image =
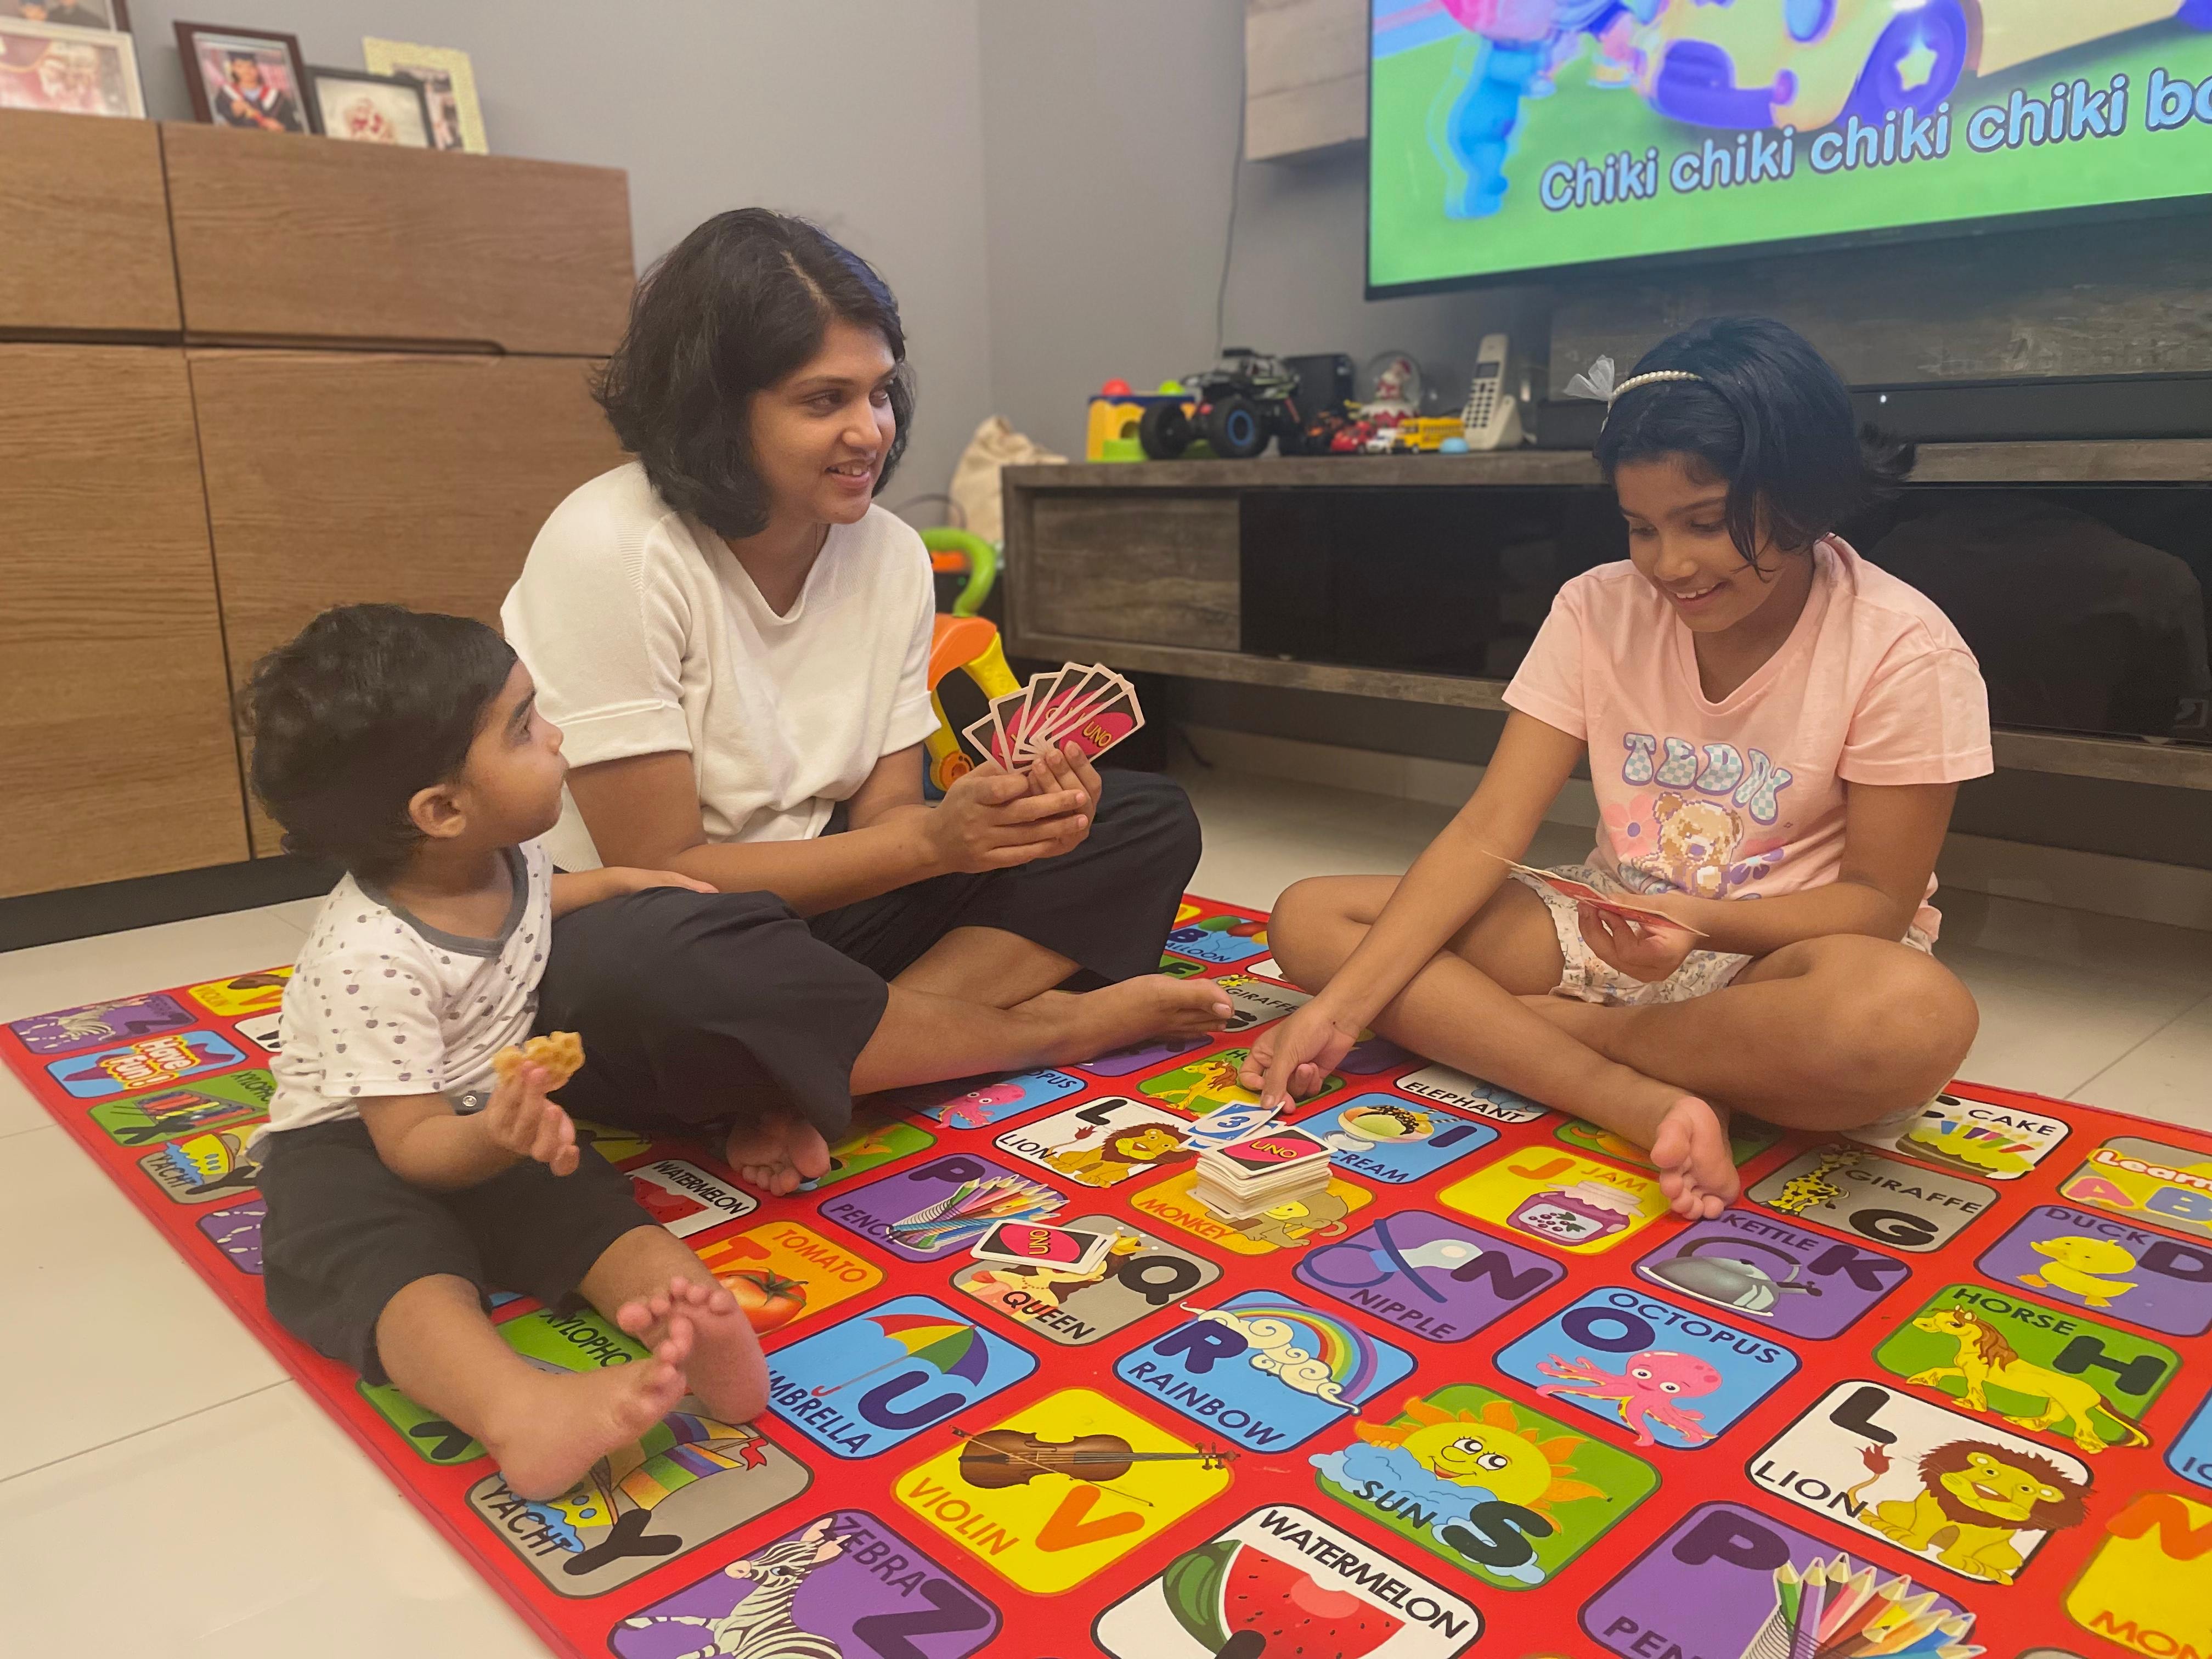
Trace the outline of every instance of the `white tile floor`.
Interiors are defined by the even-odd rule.
[[[64,1656],[418,1656],[500,1659],[542,1653],[537,1640],[283,1372],[9,1076],[0,1075],[0,1328],[17,1334],[0,1370],[0,1654]],[[1940,953],[1973,988],[1984,1016],[1968,1077],[2212,1128],[2212,935],[1954,893]],[[1208,831],[1195,889],[1221,900],[1265,908],[1285,884],[1310,873],[1401,871],[1449,815],[1442,809],[1223,773],[1187,778]],[[0,1019],[278,963],[296,950],[315,907],[306,902],[0,955]],[[1534,850],[1542,862],[1567,861],[1587,851],[1586,832],[1551,827]],[[117,1562],[129,1562],[130,1593],[117,1600]]]

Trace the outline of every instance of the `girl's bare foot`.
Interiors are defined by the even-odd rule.
[[[766,1368],[756,1336],[742,1309],[726,1290],[672,1275],[666,1291],[626,1304],[617,1311],[616,1322],[623,1330],[648,1346],[675,1334],[678,1325],[688,1328],[690,1354],[684,1370],[690,1391],[715,1419],[732,1425],[749,1422],[766,1408]]]
[[[1736,1196],[1741,1188],[1725,1120],[1717,1109],[1697,1096],[1679,1096],[1662,1115],[1650,1141],[1650,1156],[1674,1212],[1691,1221],[1717,1217]]]
[[[1165,975],[1150,974],[1077,995],[1035,999],[1009,1012],[1042,1024],[1041,1048],[1048,1064],[1077,1063],[1150,1036],[1196,1035],[1218,1030],[1226,1024],[1234,1009],[1230,998],[1210,979],[1201,976],[1182,981]]]
[[[500,1424],[487,1425],[481,1437],[510,1490],[521,1498],[538,1499],[555,1498],[576,1483],[599,1458],[636,1440],[678,1404],[687,1389],[684,1367],[691,1352],[691,1334],[689,1327],[672,1333],[644,1359],[579,1374],[536,1374],[503,1407]]]
[[[732,1126],[724,1146],[724,1161],[749,1185],[771,1195],[781,1196],[795,1190],[803,1180],[817,1179],[828,1171],[830,1159],[825,1140],[810,1121],[785,1114],[764,1114],[754,1121]]]
[[[1649,1154],[1674,1212],[1692,1221],[1716,1217],[1741,1191],[1724,1112],[1700,1098],[1613,1061],[1612,1083],[1601,1097],[1555,1103],[1649,1150]],[[1620,1010],[1549,994],[1522,997],[1521,1002],[1601,1054],[1609,1054],[1607,1041],[1616,1029]]]

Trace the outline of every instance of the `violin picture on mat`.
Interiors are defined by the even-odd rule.
[[[977,1422],[968,1413],[947,1417],[938,1451],[895,1481],[895,1499],[947,1545],[989,1562],[990,1570],[1034,1595],[1054,1595],[1082,1585],[1221,1495],[1231,1484],[1225,1461],[1235,1453],[1178,1438],[1092,1389],[1076,1386],[1034,1401],[1012,1415]]]
[[[956,1426],[951,1431],[963,1441],[958,1462],[958,1473],[969,1486],[992,1492],[1024,1485],[1042,1474],[1061,1474],[1120,1492],[1111,1483],[1127,1476],[1134,1464],[1153,1462],[1190,1462],[1206,1469],[1220,1469],[1239,1454],[1233,1449],[1210,1447],[1176,1452],[1139,1452],[1118,1433],[1091,1433],[1061,1441],[1049,1440],[1018,1429],[997,1429],[974,1435]],[[1119,1493],[1148,1507],[1151,1501],[1133,1492]]]

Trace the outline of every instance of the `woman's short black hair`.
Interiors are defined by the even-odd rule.
[[[1752,564],[1765,538],[1785,550],[1807,550],[1856,510],[1893,490],[1912,470],[1915,447],[1888,440],[1872,427],[1856,428],[1848,392],[1838,374],[1805,338],[1782,323],[1758,317],[1705,319],[1669,337],[1645,355],[1622,380],[1658,371],[1687,371],[1698,380],[1662,381],[1632,390],[1614,401],[1594,453],[1609,483],[1621,464],[1681,454],[1729,483],[1726,520],[1731,541]]]
[[[752,456],[747,415],[751,397],[798,371],[818,351],[833,318],[879,332],[901,369],[890,389],[896,432],[876,481],[877,494],[887,484],[907,443],[914,400],[897,301],[867,262],[805,220],[757,208],[724,211],[697,227],[647,272],[634,296],[627,332],[599,378],[595,392],[625,448],[638,456],[661,499],[728,538],[755,535],[767,524],[770,503]]]
[[[334,860],[356,874],[385,878],[404,866],[421,836],[408,811],[416,793],[458,775],[483,721],[509,678],[516,653],[494,629],[469,617],[413,611],[394,605],[357,605],[329,609],[258,662],[240,696],[242,723],[253,738],[250,779],[256,794],[283,830],[285,851]]]

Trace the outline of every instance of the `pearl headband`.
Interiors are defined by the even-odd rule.
[[[1623,382],[1615,383],[1616,365],[1609,356],[1601,356],[1587,373],[1574,375],[1564,388],[1567,396],[1606,403],[1609,420],[1610,406],[1626,393],[1647,385],[1680,381],[1703,381],[1704,377],[1688,371],[1662,370],[1636,375]]]

